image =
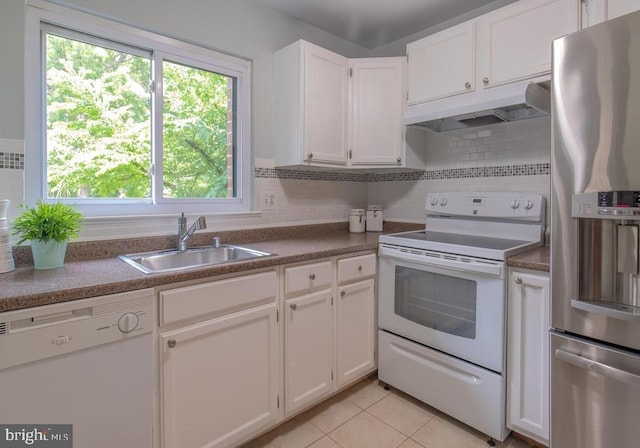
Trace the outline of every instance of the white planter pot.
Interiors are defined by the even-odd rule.
[[[48,269],[57,268],[63,266],[65,254],[66,252],[67,242],[59,243],[55,241],[43,242],[35,240],[31,240],[31,246],[35,269]]]

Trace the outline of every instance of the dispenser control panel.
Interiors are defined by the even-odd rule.
[[[572,216],[578,218],[624,219],[640,220],[640,191],[607,191],[603,192],[575,194],[572,198]]]
[[[640,207],[640,191],[607,191],[605,192],[598,192],[598,207]]]

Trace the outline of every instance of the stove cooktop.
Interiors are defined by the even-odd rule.
[[[498,260],[504,260],[508,257],[531,249],[541,245],[540,241],[529,241],[481,236],[429,231],[414,231],[401,233],[382,235],[379,242],[408,248],[428,250]]]

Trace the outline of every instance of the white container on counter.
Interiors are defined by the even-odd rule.
[[[368,205],[366,215],[366,231],[375,231],[379,232],[383,230],[383,217],[382,206],[378,205]]]
[[[349,219],[349,231],[353,233],[360,233],[365,232],[365,209],[351,209]]]

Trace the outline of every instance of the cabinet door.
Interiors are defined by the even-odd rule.
[[[549,279],[547,274],[534,274],[513,270],[510,276],[508,310],[508,335],[507,374],[508,378],[507,403],[507,426],[548,446],[549,434]]]
[[[581,24],[583,28],[636,11],[640,10],[640,2],[637,0],[582,0],[582,13]]]
[[[285,374],[286,410],[288,414],[307,406],[321,397],[330,393],[333,388],[332,378],[333,360],[333,340],[332,295],[331,290],[323,290],[302,297],[285,300],[284,320],[285,324]]]
[[[408,107],[413,105],[443,97],[462,93],[474,90],[475,70],[475,24],[472,20],[411,43],[407,45],[407,73]]]
[[[368,165],[379,165],[398,166],[402,161],[402,130],[401,120],[404,109],[404,58],[366,58],[350,60],[349,119],[350,152],[349,157],[351,166]]]
[[[338,288],[337,311],[337,382],[339,388],[359,378],[375,369],[375,301],[374,280],[371,279]]]
[[[551,44],[554,39],[577,30],[579,4],[574,0],[523,0],[493,11],[478,18],[478,84],[487,88],[515,81],[546,75],[551,71]]]
[[[303,158],[310,163],[319,162],[345,165],[347,161],[347,110],[348,78],[347,73],[348,65],[347,58],[317,46],[303,42],[303,103]]]
[[[161,434],[163,448],[207,448],[232,446],[237,442],[276,422],[278,417],[279,370],[278,327],[276,316],[277,305],[273,303],[226,316],[160,335],[161,365]]]
[[[606,14],[607,20],[622,16],[623,15],[640,10],[640,2],[637,0],[604,0],[606,3]]]

